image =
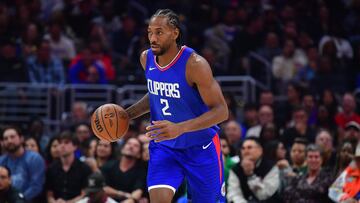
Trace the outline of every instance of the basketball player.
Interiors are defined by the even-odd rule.
[[[220,129],[216,124],[228,119],[228,109],[220,88],[218,84],[213,78],[210,66],[205,59],[188,47],[180,45],[181,32],[178,16],[170,9],[159,10],[151,17],[148,28],[148,36],[151,48],[141,54],[140,61],[145,71],[147,81],[148,93],[140,100],[126,110],[131,120],[150,111],[152,125],[147,127],[147,134],[152,140],[149,146],[150,156],[148,174],[148,187],[151,202],[162,203],[170,203],[176,190],[185,178],[189,189],[192,202],[204,202],[208,203],[225,202],[225,193],[223,173],[223,168],[219,137],[216,132]]]

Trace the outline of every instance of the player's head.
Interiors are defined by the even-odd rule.
[[[174,43],[180,46],[181,40],[181,36],[180,23],[178,15],[173,12],[172,10],[168,9],[159,9],[151,18],[149,23],[148,30],[148,36],[152,50],[155,55],[163,55],[170,47]]]

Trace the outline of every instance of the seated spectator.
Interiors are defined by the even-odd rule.
[[[40,26],[34,23],[29,23],[26,27],[25,31],[23,32],[20,40],[21,44],[22,54],[24,57],[27,57],[31,55],[35,55],[36,54],[37,46],[41,41],[42,35],[41,36]]]
[[[42,191],[45,180],[45,163],[43,159],[39,154],[32,151],[25,150],[23,146],[23,136],[20,130],[16,127],[7,127],[3,130],[2,139],[2,144],[4,148],[7,153],[1,156],[0,157],[0,165],[5,166],[9,168],[11,173],[11,181],[14,187],[18,190],[23,194],[26,201],[31,201],[37,197]]]
[[[287,82],[294,78],[295,75],[301,67],[304,67],[307,62],[307,58],[305,54],[303,54],[303,52],[298,49],[297,50],[293,40],[289,39],[285,41],[285,42],[282,55],[274,57],[273,59],[272,66],[272,71],[274,78],[279,80],[279,83],[277,87],[278,87],[282,89],[284,88],[279,85],[283,85],[282,86]]]
[[[274,140],[278,140],[279,138],[279,134],[277,129],[274,123],[266,123],[262,128],[260,134],[259,139],[262,144],[266,144],[266,143]]]
[[[59,137],[57,136],[53,136],[50,140],[45,150],[45,154],[46,164],[47,166],[51,165],[52,162],[56,160],[60,157],[60,146]]]
[[[242,135],[241,128],[238,122],[234,120],[232,120],[225,123],[224,132],[225,136],[229,142],[230,148],[230,150],[233,149],[233,150],[238,149],[242,138]],[[230,151],[231,157],[232,156],[236,155],[234,151]]]
[[[106,78],[108,81],[112,81],[114,80],[116,75],[115,70],[112,63],[112,59],[109,55],[104,52],[101,42],[97,39],[92,39],[89,46],[92,54],[93,59],[102,67],[103,67],[105,72]],[[74,59],[72,59],[70,67],[71,66],[72,66],[77,63],[78,63],[79,59],[80,61],[83,57],[83,53],[79,53]]]
[[[3,39],[0,43],[0,82],[28,82],[29,80],[28,72],[25,64],[24,60],[16,55],[16,44],[14,40],[8,39]]]
[[[35,139],[39,144],[41,153],[42,152],[44,152],[46,147],[48,144],[50,137],[50,135],[49,134],[45,132],[45,126],[44,121],[40,118],[36,118],[31,119],[28,129],[28,135],[35,138]]]
[[[5,203],[25,203],[24,197],[23,194],[18,192],[17,189],[12,186],[11,179],[11,173],[10,169],[4,166],[0,166],[0,202]]]
[[[334,177],[338,177],[349,165],[353,158],[355,152],[355,148],[353,144],[349,141],[344,141],[339,147],[337,153],[337,158],[335,166],[334,175]]]
[[[48,26],[49,33],[44,36],[44,39],[48,40],[50,42],[51,52],[52,55],[60,59],[65,61],[69,61],[74,57],[75,57],[76,52],[73,40],[72,40],[63,34],[63,26],[58,22],[50,22],[49,27]]]
[[[90,125],[90,116],[88,108],[89,108],[87,103],[82,101],[77,101],[73,103],[71,107],[71,111],[68,115],[66,114],[63,115],[62,128],[64,130],[74,130],[77,125],[85,123],[89,125]]]
[[[297,137],[301,137],[308,140],[310,142],[314,142],[315,140],[316,130],[310,126],[307,125],[308,120],[308,116],[306,110],[302,107],[298,107],[293,110],[293,116],[292,114],[293,122],[292,127],[285,129],[284,133],[283,134],[279,139],[283,142],[287,149],[289,149],[292,144]]]
[[[245,104],[243,112],[243,121],[241,124],[242,132],[241,136],[242,135],[245,137],[247,130],[257,125],[258,123],[258,109],[255,103],[248,103],[246,104]],[[230,138],[229,141],[231,142]]]
[[[303,105],[305,110],[306,110],[308,117],[308,125],[313,127],[316,125],[317,119],[318,115],[317,117],[318,112],[314,96],[312,94],[308,93],[307,93],[303,95],[302,105]]]
[[[229,175],[227,191],[227,200],[234,203],[251,202],[251,201],[258,202],[279,202],[279,198],[276,192],[279,188],[280,184],[279,171],[277,166],[275,166],[273,162],[264,158],[263,149],[258,139],[250,137],[244,140],[241,147],[241,162],[233,167]]]
[[[267,123],[272,123],[274,120],[273,110],[271,106],[265,105],[264,105],[260,107],[258,111],[258,121],[259,121],[258,125],[254,126],[247,130],[246,135],[246,137],[252,136],[255,137],[259,137],[262,129],[264,125],[269,124]]]
[[[31,151],[41,154],[40,146],[38,142],[37,142],[35,138],[31,137],[26,137],[24,143],[24,145],[25,149]]]
[[[360,139],[360,124],[354,121],[351,121],[347,123],[345,127],[344,137],[343,140],[347,140],[351,142],[354,146],[356,146]]]
[[[333,138],[331,134],[328,130],[322,129],[316,134],[315,144],[322,148],[323,155],[322,160],[322,166],[327,169],[331,169],[335,164],[336,160],[336,151],[333,146]]]
[[[306,154],[306,159],[308,166],[308,170],[306,174],[299,176],[294,177],[289,181],[288,185],[285,189],[283,195],[284,201],[287,203],[295,203],[299,202],[314,203],[324,203],[331,202],[327,195],[329,186],[330,186],[333,180],[332,176],[321,168],[322,162],[322,152],[321,148],[316,145],[312,144],[307,147]]]
[[[293,171],[295,174],[296,175],[301,175],[307,172],[307,165],[305,160],[306,158],[306,153],[307,141],[303,139],[299,138],[296,138],[291,148],[290,153],[291,166]]]
[[[360,200],[360,145],[358,145],[355,154],[354,159],[351,163],[341,174],[335,181],[331,186],[329,189],[329,196],[334,202],[349,203],[358,203]]]
[[[343,129],[347,126],[345,125],[351,121],[354,121],[358,123],[359,125],[360,121],[360,116],[355,112],[356,108],[356,102],[354,96],[350,93],[345,93],[342,100],[342,112],[338,113],[335,117],[335,121],[337,125],[339,128],[339,138],[342,139],[344,135]]]
[[[83,198],[88,176],[91,174],[91,169],[84,163],[75,158],[74,153],[77,147],[77,139],[69,132],[64,132],[59,136],[60,152],[60,160],[55,160],[48,168],[46,176],[46,191],[47,199],[49,203],[64,202],[68,201],[71,202],[75,202]]]
[[[118,203],[115,200],[107,196],[103,188],[105,187],[105,180],[102,174],[98,172],[90,175],[88,179],[87,186],[85,189],[86,195],[85,197],[75,203]]]
[[[56,84],[61,85],[65,84],[66,80],[64,72],[63,64],[62,64],[61,60],[51,55],[51,50],[49,41],[43,40],[39,46],[36,55],[31,56],[27,59],[27,63],[30,81],[31,83],[36,84]]]
[[[108,82],[106,78],[104,67],[103,67],[98,63],[94,59],[89,48],[85,48],[82,52],[82,58],[76,63],[70,66],[69,73],[69,79],[70,83],[75,84],[107,84]]]
[[[106,181],[107,186],[104,189],[106,194],[118,201],[124,201],[139,200],[142,196],[144,192],[146,172],[140,163],[142,152],[142,146],[140,141],[136,138],[132,137],[127,140],[124,144],[121,150],[121,155],[119,160],[105,164],[101,169]]]
[[[221,150],[223,158],[224,168],[224,178],[226,185],[228,180],[230,170],[236,163],[232,158],[230,155],[230,146],[229,142],[226,137],[221,135],[220,138]]]
[[[96,140],[95,155],[95,163],[97,168],[91,167],[93,170],[94,171],[95,171],[103,166],[107,163],[116,160],[116,155],[117,143],[115,142],[110,142],[103,140]],[[91,163],[90,166],[92,166]]]

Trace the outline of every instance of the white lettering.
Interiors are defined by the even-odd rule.
[[[155,95],[159,95],[171,98],[179,98],[181,97],[179,87],[179,83],[169,83],[154,81],[148,78],[147,83],[149,93]]]

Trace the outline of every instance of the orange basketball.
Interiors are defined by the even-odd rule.
[[[129,126],[129,120],[128,115],[123,108],[118,105],[114,104],[104,104],[96,109],[92,116],[91,121],[91,126],[94,133],[99,139],[108,141],[112,142],[116,141],[126,134]]]

